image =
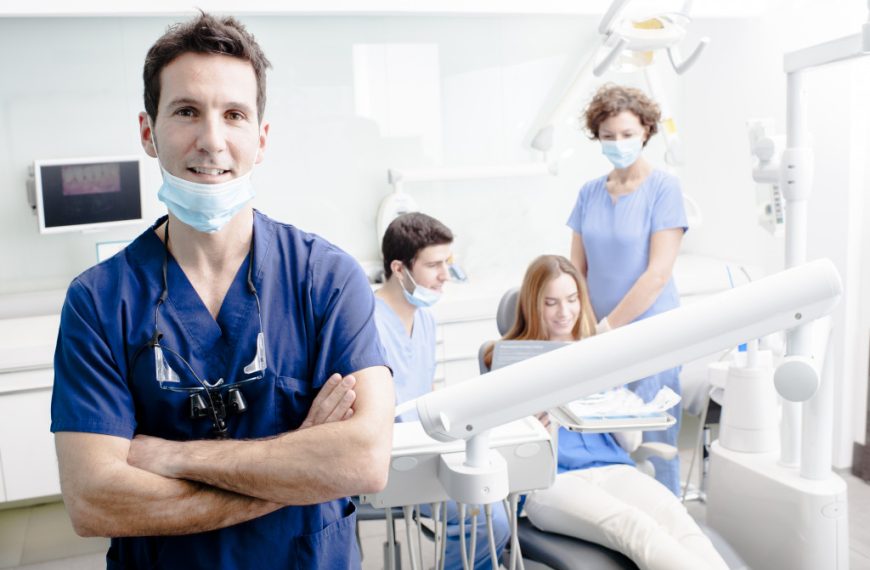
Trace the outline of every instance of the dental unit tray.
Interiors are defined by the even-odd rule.
[[[444,443],[429,437],[423,429],[420,422],[400,422],[393,426],[393,447],[387,487],[379,493],[361,495],[361,501],[380,508],[440,502],[451,499],[446,490],[439,475],[442,457],[459,456],[465,454],[465,442],[460,440]],[[502,454],[507,465],[510,492],[521,493],[537,489],[547,488],[553,483],[556,471],[555,452],[548,432],[536,418],[529,416],[492,429],[490,439],[490,448]]]
[[[658,431],[667,429],[676,423],[676,419],[668,413],[662,413],[615,416],[591,416],[577,417],[566,405],[548,410],[549,415],[562,426],[571,431],[593,433],[640,430],[645,431]]]
[[[663,430],[675,424],[676,420],[666,412],[681,402],[681,397],[669,387],[663,385],[650,401],[646,403],[639,395],[624,387],[604,391],[560,405],[550,410],[550,414],[565,427],[572,431],[595,432],[630,431],[634,430],[651,431]]]

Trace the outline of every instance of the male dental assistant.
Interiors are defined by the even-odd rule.
[[[380,491],[385,485],[391,445],[393,387],[373,322],[374,298],[355,260],[322,239],[253,211],[251,171],[263,158],[269,127],[264,120],[266,58],[253,38],[236,19],[203,15],[171,28],[148,51],[144,72],[146,110],[139,118],[142,148],[160,163],[164,179],[158,195],[170,211],[119,254],[77,277],[71,284],[63,310],[56,354],[52,414],[64,500],[78,534],[114,537],[107,557],[107,568],[359,568],[352,504],[346,496]]]
[[[398,217],[388,226],[382,241],[382,250],[386,282],[376,293],[375,321],[395,378],[396,401],[400,404],[431,392],[435,372],[436,322],[428,308],[439,300],[444,285],[449,278],[449,260],[451,256],[452,232],[438,220],[421,213],[408,213]],[[451,501],[447,504],[448,540],[445,556],[445,569],[459,570],[463,567],[460,546],[460,518],[456,503]],[[491,568],[487,529],[481,512],[476,537],[478,546],[473,564],[476,570]],[[507,516],[499,504],[493,510],[493,531],[499,557],[509,537]],[[416,410],[411,410],[400,415],[399,421],[418,420]],[[423,505],[423,514],[430,516],[428,505]],[[470,534],[470,523],[465,531]]]

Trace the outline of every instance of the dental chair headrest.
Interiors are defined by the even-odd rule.
[[[500,335],[504,336],[514,323],[516,316],[517,304],[519,288],[515,287],[507,291],[503,296],[499,303],[497,311],[497,327]]]

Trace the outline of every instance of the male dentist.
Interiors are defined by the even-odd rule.
[[[373,322],[374,300],[365,277],[353,259],[323,239],[272,219],[252,209],[254,166],[262,161],[270,126],[264,120],[267,59],[251,34],[235,19],[204,14],[172,27],[149,49],[144,66],[145,111],[138,116],[144,152],[158,160],[164,177],[158,196],[169,212],[116,256],[80,274],[70,286],[63,309],[56,353],[52,414],[64,500],[76,531],[83,536],[112,536],[106,567],[178,569],[355,568],[361,563],[354,535],[355,509],[347,496],[380,491],[385,486],[391,446],[393,387]]]

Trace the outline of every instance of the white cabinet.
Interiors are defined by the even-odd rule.
[[[463,381],[479,375],[478,352],[482,343],[498,339],[498,334],[494,318],[461,318],[448,321],[438,324],[440,341],[437,346],[438,365],[436,369],[435,387],[437,388]]]
[[[459,284],[455,283],[447,287],[442,301],[432,308],[438,326],[436,330],[436,357],[437,361],[434,385],[436,389],[479,376],[478,354],[480,347],[484,342],[497,340],[499,336],[496,324],[497,307],[505,288],[502,280],[491,282],[479,282]]]
[[[491,318],[470,319],[445,323],[441,325],[443,330],[445,361],[473,358],[476,362],[479,349],[482,343],[495,340],[499,338],[494,314]]]
[[[39,388],[33,390],[0,394],[0,468],[4,492],[3,501],[13,501],[57,495],[61,492],[53,436],[50,432],[50,410],[51,388]],[[25,375],[52,374],[51,370],[15,373]]]
[[[55,496],[60,493],[59,477],[53,436],[50,432],[50,408],[53,377],[52,359],[59,321],[59,315],[6,319],[0,319],[0,503]]]

